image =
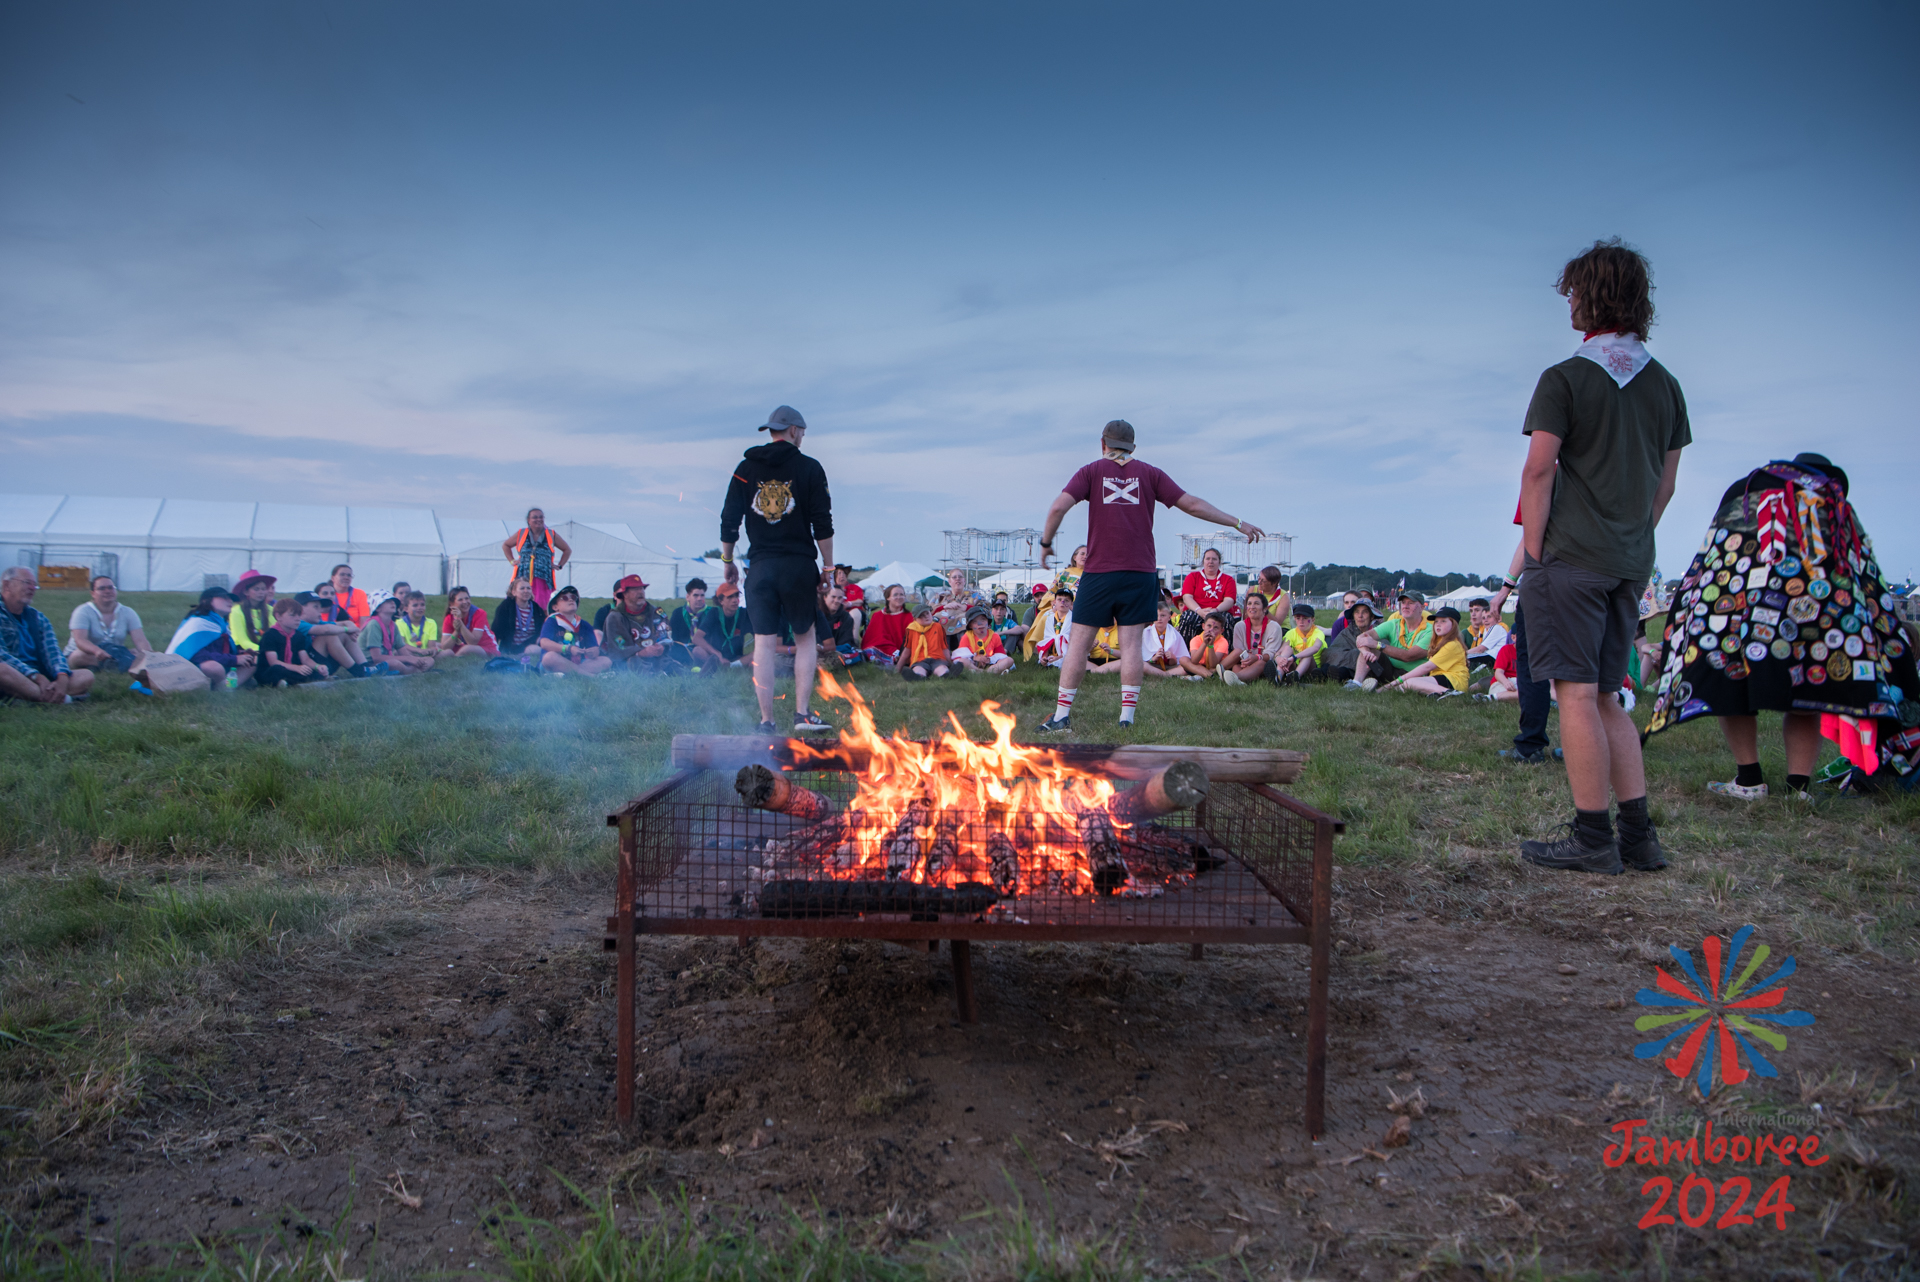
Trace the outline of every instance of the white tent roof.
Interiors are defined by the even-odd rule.
[[[257,504],[247,501],[166,500],[151,530],[151,542],[157,546],[215,546],[227,548],[250,548]]]
[[[500,544],[516,530],[504,520],[439,515],[437,521],[443,546],[453,555],[468,555],[467,549],[491,548],[495,556],[500,556]]]
[[[64,496],[32,494],[0,494],[0,539],[11,541],[36,541],[64,502]]]
[[[441,556],[444,548],[434,515],[430,510],[359,507],[348,507],[347,512],[348,550]]]
[[[1429,597],[1429,604],[1449,603],[1460,606],[1474,599],[1482,597],[1491,598],[1491,592],[1487,589],[1468,585],[1451,591],[1445,594]]]
[[[43,528],[43,538],[50,543],[94,542],[144,545],[161,507],[162,500],[69,496]]]
[[[864,590],[870,583],[877,589],[897,583],[906,587],[910,593],[919,581],[930,576],[940,577],[940,571],[920,563],[897,561],[881,567],[859,581]]]

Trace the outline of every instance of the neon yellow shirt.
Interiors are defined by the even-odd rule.
[[[1326,648],[1324,631],[1315,623],[1304,633],[1297,627],[1288,630],[1284,639],[1286,645],[1297,655],[1303,653],[1317,644],[1318,648],[1314,655],[1314,662],[1318,664],[1324,661]]]
[[[396,620],[396,625],[400,639],[404,645],[422,649],[430,648],[438,644],[440,637],[439,624],[430,617],[423,618],[417,625],[404,616]]]

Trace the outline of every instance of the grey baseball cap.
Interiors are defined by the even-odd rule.
[[[807,425],[804,419],[798,411],[787,405],[780,405],[770,414],[766,423],[760,426],[757,430],[768,431],[778,431],[795,428],[805,429]]]
[[[1102,435],[1103,442],[1109,446],[1131,452],[1135,445],[1135,431],[1132,425],[1124,420],[1112,420],[1105,425]]]

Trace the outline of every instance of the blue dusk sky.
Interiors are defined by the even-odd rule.
[[[1360,5],[271,3],[12,4],[0,16],[0,490],[429,506],[472,515],[628,520],[645,540],[686,553],[712,546],[728,468],[776,403],[800,407],[834,485],[841,560],[940,559],[943,527],[1035,525],[1109,417],[1134,422],[1142,456],[1225,509],[1295,535],[1295,560],[1490,572],[1507,563],[1527,401],[1539,373],[1578,344],[1552,283],[1562,262],[1598,237],[1621,235],[1653,260],[1659,315],[1650,346],[1687,390],[1695,435],[1661,539],[1661,568],[1682,570],[1722,489],[1759,462],[1816,448],[1844,466],[1889,576],[1920,574],[1912,308],[1916,291],[1916,11],[1911,5]],[[1175,512],[1161,516],[1163,556],[1200,524]]]

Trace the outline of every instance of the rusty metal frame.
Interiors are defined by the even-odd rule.
[[[970,960],[972,941],[1026,941],[1187,943],[1198,960],[1206,943],[1305,944],[1310,950],[1305,1118],[1310,1136],[1324,1133],[1328,986],[1331,951],[1331,893],[1333,838],[1346,830],[1341,822],[1263,784],[1215,785],[1244,788],[1313,825],[1314,835],[1307,903],[1266,875],[1258,865],[1237,860],[1295,921],[1292,925],[1233,927],[1193,925],[1028,923],[985,920],[947,920],[672,917],[646,917],[640,911],[639,831],[651,806],[667,801],[709,771],[685,769],[652,787],[606,819],[619,833],[615,916],[608,917],[606,947],[616,953],[616,1120],[624,1126],[632,1120],[636,1071],[637,938],[641,934],[738,937],[742,944],[755,937],[843,938],[925,942],[932,952],[942,939],[949,941],[959,1018],[968,1024],[978,1020]],[[1198,823],[1207,828],[1207,803],[1202,803]]]

